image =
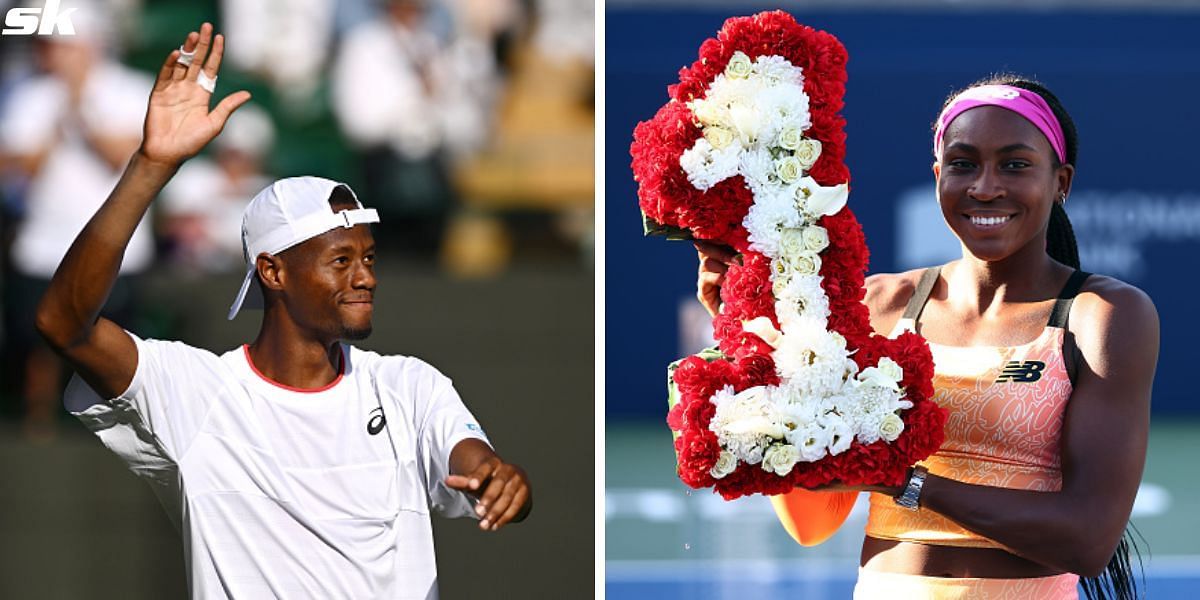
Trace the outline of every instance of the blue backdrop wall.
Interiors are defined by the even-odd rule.
[[[1200,87],[1200,13],[1068,12],[939,11],[793,12],[800,22],[836,34],[849,50],[846,116],[852,190],[849,203],[864,227],[872,254],[870,272],[886,272],[945,262],[961,252],[937,211],[932,186],[930,125],[948,93],[995,71],[1010,71],[1038,78],[1057,94],[1077,123],[1081,141],[1077,176],[1067,208],[1080,239],[1083,268],[1127,280],[1149,293],[1157,304],[1162,324],[1162,347],[1152,404],[1156,414],[1200,413],[1190,384],[1200,326],[1192,313],[1200,251],[1200,181],[1197,163],[1200,121],[1196,113]],[[678,69],[694,61],[699,43],[714,34],[733,11],[623,9],[606,12],[606,410],[609,418],[661,418],[665,413],[664,367],[671,361],[699,349],[699,341],[681,341],[680,322],[695,321],[695,252],[689,243],[642,237],[628,148],[636,122],[650,118],[667,99],[666,86],[676,81]]]

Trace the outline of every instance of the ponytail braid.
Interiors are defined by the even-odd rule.
[[[1066,212],[1061,203],[1055,202],[1052,207],[1047,233],[1047,253],[1057,261],[1075,269],[1081,269],[1077,246],[1072,226]]]

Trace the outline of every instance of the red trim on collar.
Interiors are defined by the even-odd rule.
[[[255,374],[264,381],[272,385],[289,391],[303,393],[315,393],[329,390],[340,382],[344,375],[345,367],[345,354],[344,349],[339,343],[339,350],[340,352],[338,374],[334,380],[327,384],[318,388],[308,389],[295,387],[280,383],[273,380],[261,373],[254,364],[249,353],[248,344],[243,344],[244,355],[247,363]]]

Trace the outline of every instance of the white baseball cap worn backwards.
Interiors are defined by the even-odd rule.
[[[380,222],[377,210],[364,208],[347,184],[318,177],[305,176],[278,180],[257,194],[245,209],[242,227],[242,241],[247,270],[244,280],[228,314],[228,319],[232,320],[242,307],[260,309],[263,305],[261,290],[252,284],[256,274],[256,259],[261,253],[276,254],[338,227],[350,228],[360,224]],[[358,208],[333,212],[329,200],[332,193],[339,186],[346,187]]]

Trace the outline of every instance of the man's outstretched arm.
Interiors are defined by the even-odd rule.
[[[137,350],[131,338],[117,325],[99,316],[118,273],[123,254],[137,226],[149,206],[183,161],[197,153],[220,132],[230,114],[251,96],[245,91],[233,93],[209,111],[211,94],[196,82],[202,71],[210,78],[216,78],[223,52],[223,36],[212,36],[212,26],[205,22],[199,32],[190,32],[182,48],[195,54],[191,66],[178,62],[181,52],[175,49],[164,61],[150,96],[141,145],[130,160],[117,186],[78,236],[62,261],[37,309],[36,327],[56,351],[70,361],[80,375],[101,397],[110,398],[125,392],[137,368]]]
[[[517,465],[505,462],[483,441],[472,438],[459,442],[453,449],[450,456],[450,474],[445,482],[448,487],[468,493],[480,499],[475,507],[480,519],[480,529],[495,531],[510,522],[520,522],[527,517],[532,507],[532,494],[527,477],[523,469]]]

